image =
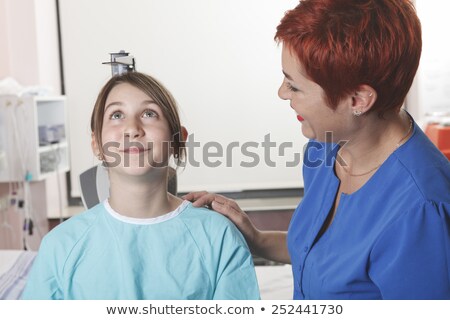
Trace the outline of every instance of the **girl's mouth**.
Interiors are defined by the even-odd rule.
[[[127,149],[123,149],[125,150],[122,152],[132,154],[136,154],[147,151],[147,149],[135,147],[131,147]]]

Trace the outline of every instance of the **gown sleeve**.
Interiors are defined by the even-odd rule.
[[[45,237],[42,242],[37,256],[34,262],[31,270],[23,293],[21,299],[28,300],[58,300],[63,299],[63,296],[61,288],[57,280],[55,254]]]
[[[216,283],[213,300],[253,300],[260,299],[258,284],[251,254],[243,237],[234,225],[230,224],[221,237],[221,245],[218,249],[221,251],[217,272]]]
[[[442,203],[426,202],[414,211],[406,212],[390,225],[378,238],[371,252],[369,272],[370,277],[378,287],[384,299],[450,299],[450,203]]]

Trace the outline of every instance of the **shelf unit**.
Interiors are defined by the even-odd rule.
[[[0,182],[21,181],[27,179],[31,181],[40,181],[57,172],[69,172],[69,148],[68,137],[66,97],[62,96],[28,96],[24,97],[10,96],[0,96]],[[39,134],[39,130],[41,126],[53,129],[58,127],[58,133],[54,140],[45,144]]]

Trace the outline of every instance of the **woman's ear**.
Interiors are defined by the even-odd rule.
[[[377,93],[371,86],[367,85],[360,85],[358,89],[352,97],[352,110],[353,114],[358,116],[367,112],[370,110],[376,101],[377,97]]]

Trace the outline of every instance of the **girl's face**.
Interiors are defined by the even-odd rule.
[[[103,146],[104,160],[108,165],[109,169],[132,175],[141,175],[147,172],[153,167],[167,167],[170,156],[170,150],[171,132],[168,122],[159,106],[145,93],[133,85],[127,83],[123,83],[115,86],[108,95],[105,105],[102,133],[101,132]],[[98,148],[94,138],[93,141],[93,149],[97,154]]]
[[[296,57],[293,56],[288,48],[283,45],[282,56],[282,69],[285,77],[281,86],[279,89],[278,94],[281,99],[290,101],[290,106],[296,111],[298,120],[302,123],[302,133],[306,138],[322,141],[332,142],[326,139],[326,132],[332,132],[333,136],[332,140],[335,142],[346,138],[347,134],[346,130],[351,127],[352,113],[351,104],[348,99],[342,100],[335,110],[328,107],[324,98],[324,91],[318,84],[308,79],[303,67]]]

